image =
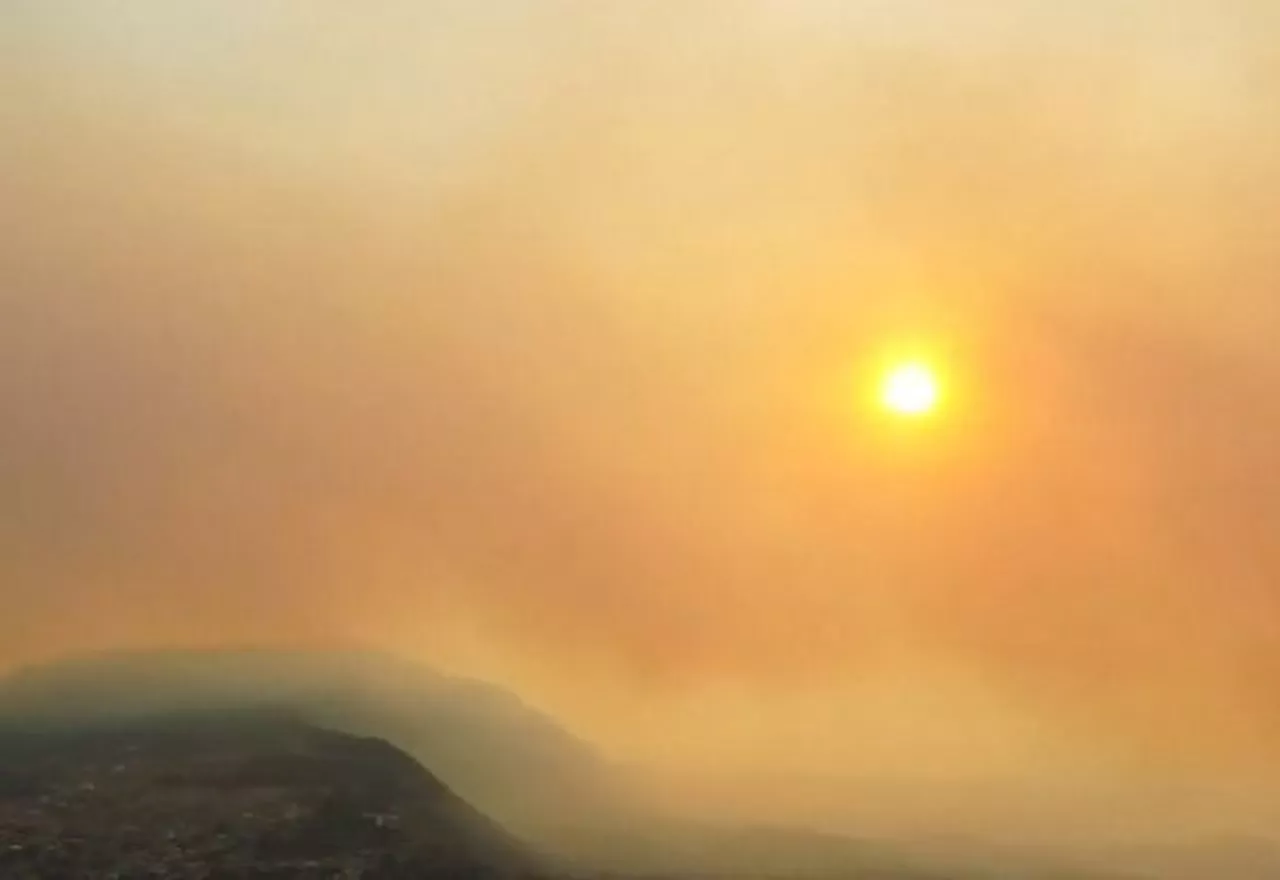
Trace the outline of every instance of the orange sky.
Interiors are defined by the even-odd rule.
[[[326,2],[17,2],[0,11],[1,166],[0,309],[0,659],[11,664],[80,649],[186,643],[369,643],[509,683],[618,756],[688,764],[921,775],[1098,773],[1102,778],[1258,779],[1276,766],[1280,545],[1277,259],[1272,215],[1280,193],[1280,13],[1271,2],[946,2],[385,3],[370,11]],[[946,414],[905,431],[862,405],[871,365],[904,342],[931,353],[950,383]]]

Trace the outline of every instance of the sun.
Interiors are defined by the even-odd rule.
[[[928,364],[919,361],[897,364],[887,371],[883,378],[880,391],[880,400],[885,409],[901,417],[918,418],[926,416],[936,411],[941,399],[941,385],[936,373]]]

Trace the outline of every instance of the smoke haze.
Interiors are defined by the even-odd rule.
[[[0,10],[0,218],[0,665],[110,647],[368,645],[508,685],[619,760],[656,765],[655,786],[709,808],[849,829],[874,821],[946,826],[960,809],[1046,826],[1275,828],[1280,752],[1280,545],[1280,397],[1280,262],[1273,235],[1280,190],[1280,7],[1262,1],[904,3],[823,0],[614,4],[560,1],[383,3],[15,1]],[[886,356],[930,351],[951,384],[947,410],[925,431],[904,431],[864,404],[865,383]]]

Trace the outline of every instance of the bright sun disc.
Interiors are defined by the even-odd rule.
[[[884,380],[881,392],[882,403],[889,411],[903,416],[916,417],[927,415],[936,409],[940,398],[940,388],[936,375],[928,366],[918,363],[898,365],[888,372]]]

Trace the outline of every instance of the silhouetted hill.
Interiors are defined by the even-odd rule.
[[[617,790],[617,777],[591,747],[505,690],[485,683],[441,675],[430,669],[376,652],[254,651],[176,651],[98,654],[22,669],[0,682],[0,716],[80,722],[89,719],[121,719],[261,707],[283,708],[323,727],[390,740],[427,766],[461,796],[506,825],[531,831],[548,817],[597,817],[626,809],[627,797]]]
[[[0,877],[37,879],[120,877],[210,878],[265,877],[461,878],[533,875],[536,859],[504,831],[467,805],[419,764],[384,741],[326,731],[274,711],[197,714],[164,720],[116,720],[78,727],[47,723],[40,726],[10,724],[0,730]]]
[[[901,880],[1002,876],[988,871],[924,870],[899,847],[798,829],[720,827],[662,814],[628,792],[624,774],[554,722],[499,687],[444,675],[376,653],[338,652],[235,651],[126,653],[89,656],[23,670],[0,681],[0,720],[53,730],[76,728],[103,731],[130,729],[185,730],[187,739],[172,740],[183,748],[202,739],[198,729],[212,717],[287,717],[310,730],[321,728],[392,743],[432,770],[429,786],[447,787],[449,803],[465,801],[539,847],[563,869],[582,876],[600,872],[675,876],[843,878]],[[34,784],[30,776],[13,770],[0,773],[0,789],[19,797]],[[305,775],[318,768],[294,757],[274,761],[273,772]],[[236,771],[249,780],[263,765],[257,757]],[[415,764],[407,776],[420,780],[422,770]],[[1019,869],[1018,878],[1046,876]],[[163,751],[163,739],[147,746]]]

